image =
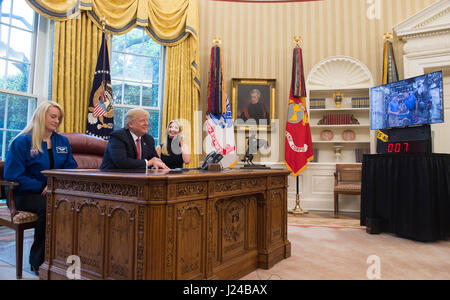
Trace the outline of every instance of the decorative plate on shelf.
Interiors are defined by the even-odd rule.
[[[343,130],[342,137],[344,141],[351,141],[355,140],[355,136],[356,136],[355,132],[352,130],[345,130],[344,132]]]
[[[325,141],[329,141],[333,139],[334,135],[334,133],[330,130],[323,130],[320,134],[320,138]]]

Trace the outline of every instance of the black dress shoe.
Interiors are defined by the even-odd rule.
[[[33,273],[37,276],[39,276],[39,267],[35,267],[31,266],[31,268],[30,268],[32,272],[35,272]]]

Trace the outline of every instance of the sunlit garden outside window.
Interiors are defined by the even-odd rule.
[[[162,102],[163,56],[163,47],[157,43],[141,28],[136,28],[123,35],[114,35],[112,39],[111,73],[114,102],[114,126],[116,130],[124,126],[124,116],[127,111],[133,108],[138,107],[146,110],[150,113],[149,124],[149,132],[155,139],[155,143],[160,142],[160,130]]]

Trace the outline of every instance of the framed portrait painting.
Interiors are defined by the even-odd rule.
[[[275,106],[276,83],[276,79],[252,79],[232,78],[232,100],[231,107],[233,120],[241,120],[242,124],[251,125],[255,124],[259,127],[270,127],[271,122],[276,118]]]

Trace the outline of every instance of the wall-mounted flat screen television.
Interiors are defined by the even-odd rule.
[[[444,123],[443,96],[443,89],[442,72],[438,71],[392,83],[378,86],[371,88],[370,92],[371,112],[371,130],[427,124],[440,123]]]

